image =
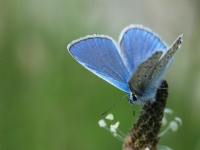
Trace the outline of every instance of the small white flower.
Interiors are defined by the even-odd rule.
[[[176,131],[178,130],[178,126],[177,122],[173,121],[171,121],[169,127],[170,125],[171,130],[175,132]]]
[[[100,119],[98,123],[100,127],[106,127],[107,124],[106,123],[102,118],[101,121]]]
[[[116,132],[116,130],[118,127],[120,122],[119,121],[114,124],[115,125],[110,125],[110,131],[112,132]]]
[[[117,122],[112,126],[117,129],[120,123],[119,121]]]
[[[119,121],[112,125],[110,125],[110,130],[107,126],[107,124],[104,119],[102,119],[98,121],[99,126],[107,130],[115,137],[119,140],[123,142],[124,142],[124,140],[126,136],[122,131],[118,129],[118,127],[120,123]],[[114,118],[113,114],[108,114],[105,118],[108,120],[112,121]]]
[[[117,137],[118,135],[115,131],[113,134],[114,137]]]
[[[165,114],[172,114],[173,112],[171,109],[167,108],[165,108],[164,111]]]
[[[179,129],[177,128],[182,125],[182,121],[179,117],[175,117],[173,121],[169,122],[169,123],[165,130],[162,131],[159,135],[159,137],[161,137],[165,134],[170,130],[173,130],[171,131],[175,132]],[[162,124],[163,126],[167,124],[167,118],[166,118],[168,114],[172,114],[173,112],[171,109],[165,108],[164,113],[164,115],[162,119]],[[169,148],[164,148],[164,150],[166,149],[167,150],[172,150]],[[162,150],[161,148],[160,150]]]
[[[145,149],[146,150],[150,150],[147,146]]]
[[[114,118],[113,114],[109,113],[111,114],[108,114],[105,118],[109,120],[113,120]]]
[[[180,125],[181,126],[182,126],[182,122],[181,118],[177,117],[175,117],[175,119]]]
[[[167,123],[167,120],[165,116],[162,118],[162,124],[164,127]]]
[[[116,129],[111,125],[110,127],[110,131],[114,133],[116,133]]]

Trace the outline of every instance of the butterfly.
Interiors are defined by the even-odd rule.
[[[123,91],[129,93],[129,103],[134,104],[138,102],[142,102],[144,103],[149,99],[152,103],[155,99],[156,91],[160,84],[163,78],[163,76],[173,62],[173,56],[177,50],[181,47],[182,39],[183,35],[179,36],[169,48],[166,44],[154,33],[149,29],[140,25],[136,25],[132,24],[124,28],[121,33],[117,44],[114,39],[106,35],[89,35],[73,41],[67,46],[68,51],[73,57],[76,60],[83,66],[90,71],[106,81],[111,84]]]

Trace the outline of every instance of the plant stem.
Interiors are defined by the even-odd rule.
[[[155,100],[152,104],[149,100],[143,107],[141,113],[138,119],[137,123],[134,124],[127,137],[125,140],[123,147],[123,150],[148,150],[146,149],[152,150],[156,150],[157,148],[157,144],[160,138],[158,135],[159,132],[162,124],[162,119],[164,111],[166,104],[168,93],[168,85],[167,83],[164,79],[157,91]]]

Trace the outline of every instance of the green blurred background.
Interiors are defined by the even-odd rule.
[[[37,0],[19,1],[1,1],[0,5],[1,21],[0,19],[1,63],[1,88],[2,148],[4,150],[76,150],[80,149],[89,150],[122,149],[122,143],[116,139],[107,131],[99,127],[97,123],[100,118],[99,114],[120,98],[126,94],[91,73],[85,69],[74,60],[67,51],[66,47],[71,41],[90,34],[105,34],[111,36],[117,40],[122,29],[129,24],[141,24],[150,28],[161,36],[164,41],[170,45],[180,34],[184,33],[182,48],[175,56],[175,60],[165,77],[169,85],[169,96],[167,106],[174,111],[173,117],[178,116],[183,119],[183,126],[175,133],[169,131],[165,136],[161,138],[160,144],[168,146],[176,150],[200,150],[200,40],[200,2],[196,1],[161,1],[157,0],[147,1],[118,1],[114,0],[106,1],[52,1],[48,0],[44,1]],[[115,117],[115,121],[120,121],[120,129],[126,134],[137,118],[132,115],[133,108],[139,115],[138,106],[131,107],[125,99],[111,110]]]

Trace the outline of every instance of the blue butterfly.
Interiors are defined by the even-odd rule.
[[[137,102],[145,102],[149,99],[151,102],[155,101],[155,97],[156,91],[159,86],[164,75],[173,61],[173,56],[176,51],[180,48],[182,41],[182,35],[180,35],[170,47],[167,47],[165,43],[154,33],[150,29],[146,28],[141,25],[130,25],[123,29],[120,35],[119,39],[118,44],[111,37],[104,35],[90,35],[71,42],[67,47],[70,53],[74,58],[76,60],[87,69],[98,76],[121,90],[130,94],[129,101],[130,104],[133,104]]]

